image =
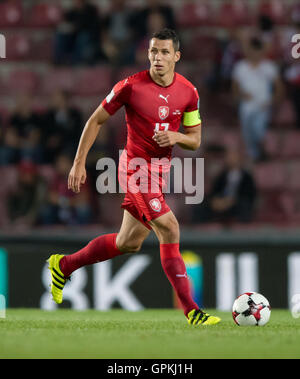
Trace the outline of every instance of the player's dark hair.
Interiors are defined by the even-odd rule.
[[[152,38],[155,38],[161,40],[172,40],[174,48],[175,51],[179,51],[180,45],[179,38],[175,31],[171,29],[167,28],[164,29],[153,34]]]

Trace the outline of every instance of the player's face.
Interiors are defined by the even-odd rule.
[[[160,76],[163,76],[170,72],[174,72],[176,62],[178,62],[180,58],[180,51],[175,51],[172,40],[161,40],[154,38],[152,40],[151,38],[148,54],[151,66],[151,70],[156,74]]]

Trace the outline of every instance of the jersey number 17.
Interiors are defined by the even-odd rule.
[[[169,128],[169,123],[156,123],[155,126],[155,132],[163,131],[167,131]]]

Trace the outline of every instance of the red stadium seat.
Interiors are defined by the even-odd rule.
[[[47,34],[38,33],[37,35],[32,38],[32,49],[28,58],[29,60],[36,61],[41,62],[39,61],[47,62],[49,62],[48,63],[53,61],[53,53],[54,49],[53,44],[53,36],[52,32],[51,35]]]
[[[293,210],[292,198],[287,194],[274,191],[272,192],[264,193],[260,193],[257,212],[255,217],[256,221],[263,222],[275,223],[286,222],[292,218]]]
[[[283,139],[281,147],[281,155],[283,158],[287,158],[300,157],[300,132],[296,131],[292,131],[294,132],[287,132]]]
[[[39,166],[39,174],[45,179],[47,183],[51,183],[53,180],[56,174],[56,172],[54,168],[52,166],[48,165],[43,165]]]
[[[299,1],[294,4],[292,4],[288,12],[288,21],[292,22],[290,23],[298,22],[300,18],[300,3]]]
[[[280,191],[284,189],[286,185],[288,177],[288,173],[286,165],[283,163],[272,162],[268,163],[262,163],[254,168],[254,174],[258,189],[262,191],[269,191],[273,192],[276,191]]]
[[[274,120],[273,122],[276,126],[281,127],[290,127],[294,125],[295,123],[296,115],[295,117],[295,112],[290,100],[288,99],[284,99],[278,106],[276,110],[275,109],[276,114],[274,116]]]
[[[285,1],[281,0],[262,0],[258,3],[257,14],[258,15],[264,15],[268,16],[276,23],[280,24],[284,24],[287,22],[288,8]]]
[[[46,3],[37,4],[32,7],[28,16],[26,24],[31,27],[52,27],[56,25],[60,22],[62,15],[62,10],[60,6],[56,4]]]
[[[7,86],[8,92],[14,95],[17,93],[31,93],[36,90],[39,80],[38,76],[35,72],[26,70],[15,70],[17,71],[12,71],[9,76],[7,83]]]
[[[268,131],[264,141],[264,148],[267,155],[271,157],[277,157],[280,155],[281,147],[281,139],[280,134],[272,131]]]
[[[1,129],[3,125],[5,129],[6,125],[7,127],[7,123],[8,121],[10,116],[10,112],[9,109],[1,105],[0,108],[0,121]]]
[[[14,61],[25,60],[29,57],[32,48],[30,40],[24,33],[20,33],[16,34],[7,34],[6,37],[6,59]]]
[[[103,93],[109,93],[112,87],[111,72],[110,68],[106,66],[99,67],[86,69],[80,69],[76,72],[75,87],[75,94],[78,95],[88,96],[97,95]]]
[[[113,84],[118,82],[119,81],[123,80],[128,77],[134,74],[144,70],[145,68],[144,66],[134,65],[130,65],[132,66],[127,66],[119,69],[116,73],[116,76],[114,76],[114,82]]]
[[[218,26],[225,27],[234,27],[238,25],[246,25],[253,23],[253,17],[246,2],[242,0],[232,0],[220,4],[220,7],[217,15],[216,22]]]
[[[192,36],[184,45],[183,50],[184,58],[192,60],[194,59],[205,60],[214,60],[218,52],[218,41],[216,37],[209,35],[197,34]]]
[[[223,132],[219,137],[219,143],[227,148],[234,148],[232,149],[238,148],[240,147],[242,142],[241,139],[240,133],[236,131],[225,131],[227,132]]]
[[[0,176],[1,178],[5,178],[5,180],[2,180],[0,188],[0,194],[4,194],[16,187],[17,183],[17,170],[15,166],[11,165],[7,166],[0,167]]]
[[[291,192],[292,191],[299,192],[300,188],[300,174],[299,176],[300,170],[300,161],[296,161],[296,162],[291,163],[289,169],[289,177],[288,186]]]
[[[0,4],[0,28],[12,27],[21,26],[23,21],[23,11],[22,7],[21,2],[16,0],[16,1],[5,2]]]
[[[67,91],[72,93],[75,88],[75,84],[74,71],[69,68],[62,68],[58,69],[54,69],[50,71],[45,75],[43,76],[41,85],[40,90],[42,94],[50,95],[51,94],[58,90],[62,90]]]
[[[177,13],[177,19],[179,26],[183,28],[186,27],[191,27],[208,25],[212,22],[212,18],[213,10],[211,4],[207,1],[203,1],[192,2],[188,2],[179,7]]]

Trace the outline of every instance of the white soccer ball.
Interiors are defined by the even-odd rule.
[[[233,305],[232,312],[233,318],[236,324],[240,326],[263,326],[268,323],[271,314],[271,310],[269,302],[264,296],[258,293],[248,292],[239,296],[235,301]]]

